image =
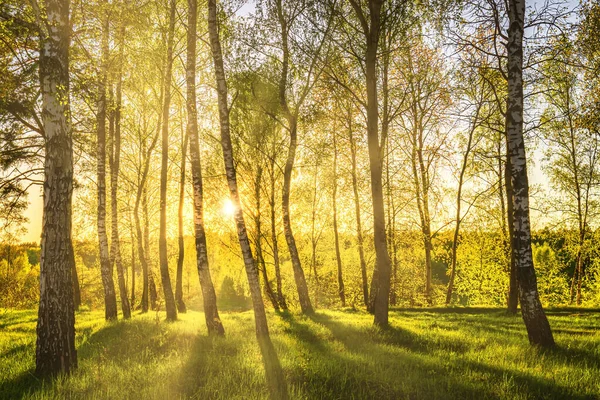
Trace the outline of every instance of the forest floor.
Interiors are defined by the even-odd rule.
[[[522,320],[519,316],[509,316],[497,309],[425,309],[393,311],[390,316],[391,329],[379,330],[372,327],[372,317],[364,312],[321,310],[312,317],[289,314],[269,313],[271,336],[292,399],[476,399],[489,398],[514,399],[600,399],[600,312],[596,310],[552,310],[548,312],[558,346],[552,350],[533,348],[528,343]],[[105,323],[101,311],[76,313],[79,368],[70,376],[42,382],[33,376],[35,345],[36,311],[0,310],[0,399],[34,398],[69,399],[242,399],[267,398],[269,393],[260,349],[255,337],[252,312],[222,313],[226,338],[207,337],[202,312],[187,312],[176,323],[165,323],[163,313],[135,314],[133,320]]]

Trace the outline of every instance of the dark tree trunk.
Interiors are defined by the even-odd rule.
[[[182,133],[182,153],[180,179],[178,215],[178,253],[176,277],[176,284],[175,297],[178,311],[182,313],[186,313],[186,306],[183,300],[183,274],[184,252],[185,252],[184,245],[183,218],[183,210],[185,195],[185,183],[186,175],[185,171],[188,141],[188,135]]]
[[[333,160],[333,184],[332,197],[333,219],[334,238],[337,268],[338,288],[338,293],[342,307],[346,306],[345,288],[344,284],[343,275],[342,264],[339,241],[339,236],[337,218],[337,143],[336,138],[337,132],[333,131],[333,145],[334,149]]]
[[[149,311],[149,307],[150,271],[149,248],[148,209],[147,211],[147,179],[149,171],[151,155],[158,141],[161,124],[161,112],[159,114],[157,131],[148,149],[146,149],[146,138],[140,135],[140,147],[142,166],[137,188],[135,201],[134,212],[138,255],[142,269],[142,294],[140,306],[143,314]],[[144,221],[144,228],[142,231],[142,226],[140,218],[140,204],[142,205]],[[153,309],[156,301],[156,294],[154,293],[152,304]],[[160,100],[163,97],[161,88]]]
[[[264,290],[272,304],[275,310],[279,311],[279,306],[276,294],[273,292],[269,279],[265,259],[264,261],[262,246],[262,225],[261,202],[261,188],[263,172],[263,168],[260,164],[257,168],[254,187],[255,191],[255,205],[256,209],[254,218],[256,234],[255,244],[256,250],[256,262],[260,267],[264,282]]]
[[[113,261],[116,266],[123,318],[128,319],[131,317],[131,312],[125,279],[125,275],[120,245],[118,215],[118,178],[120,166],[121,136],[121,114],[122,92],[122,73],[123,51],[123,45],[125,30],[124,24],[119,33],[119,54],[120,58],[116,89],[116,100],[113,112],[111,110],[111,125],[114,124],[114,129],[110,129],[111,135],[111,142],[109,158],[110,170],[111,192],[111,252],[110,257],[112,270]]]
[[[474,146],[473,142],[475,131],[478,126],[479,114],[483,103],[479,103],[477,107],[475,117],[470,129],[466,148],[464,152],[461,167],[459,174],[458,186],[456,200],[457,210],[456,208],[455,227],[453,237],[451,259],[451,272],[446,295],[446,306],[450,305],[452,298],[457,266],[457,253],[460,229],[460,227],[463,217],[461,214],[462,196],[462,192],[466,170],[469,164],[469,157]]]
[[[288,43],[289,28],[285,17],[281,0],[278,0],[276,4],[278,21],[281,29],[282,51],[283,55],[281,73],[279,83],[279,101],[288,124],[287,128],[289,132],[290,139],[287,158],[284,169],[282,197],[282,214],[284,229],[284,233],[288,247],[292,264],[299,300],[302,312],[306,314],[312,314],[314,311],[311,302],[304,272],[301,263],[296,243],[291,224],[290,207],[290,196],[292,172],[294,166],[297,144],[297,113],[292,113],[289,108],[286,95],[286,91],[288,84],[289,62],[290,57]]]
[[[208,30],[214,65],[217,91],[221,138],[221,143],[223,151],[225,169],[231,200],[235,208],[234,215],[238,236],[251,293],[255,319],[257,337],[269,337],[269,332],[258,276],[258,272],[249,241],[240,200],[237,183],[237,178],[233,156],[233,150],[231,140],[229,120],[229,108],[227,102],[227,87],[217,20],[216,0],[208,0]]]
[[[350,1],[361,23],[366,41],[365,66],[365,71],[367,98],[367,134],[369,154],[373,215],[374,244],[376,255],[376,266],[373,279],[375,283],[372,287],[375,291],[373,304],[374,324],[381,327],[388,327],[389,298],[391,271],[391,262],[387,247],[383,190],[382,179],[382,168],[381,149],[379,141],[379,109],[377,85],[377,53],[380,35],[382,0],[369,0],[369,10],[368,21],[360,5],[354,0]]]
[[[284,170],[284,176],[282,198],[282,210],[284,229],[284,233],[288,247],[292,263],[293,270],[301,308],[303,313],[309,314],[314,312],[310,299],[304,271],[302,267],[291,224],[290,207],[290,199],[291,179],[297,144],[297,124],[293,118],[293,126],[290,130],[290,144],[288,150],[288,155]]]
[[[72,273],[73,295],[74,311],[78,311],[81,304],[81,296],[80,287],[77,270],[75,260],[74,253],[72,250],[71,253]]]
[[[74,267],[71,233],[71,206],[73,183],[72,129],[69,117],[69,51],[70,35],[69,0],[44,0],[44,20],[38,21],[40,29],[40,44],[39,73],[42,101],[42,120],[45,136],[44,189],[43,194],[44,202],[40,266],[40,301],[38,310],[36,352],[36,374],[43,376],[69,373],[77,367],[77,358],[75,346],[75,318],[74,313],[72,271]]]
[[[315,307],[318,307],[319,296],[320,290],[320,284],[318,272],[317,267],[317,247],[320,235],[316,235],[315,225],[316,221],[317,205],[318,185],[318,161],[315,166],[313,186],[314,189],[313,194],[312,204],[311,223],[311,269],[314,275],[314,288],[315,292],[314,295]]]
[[[134,310],[136,297],[135,298],[136,284],[136,268],[135,249],[136,243],[134,235],[133,226],[130,226],[131,232],[131,297],[130,304],[132,309]]]
[[[170,0],[169,11],[169,24],[167,44],[166,63],[164,82],[164,89],[162,129],[162,133],[161,137],[162,141],[160,188],[160,213],[159,236],[159,258],[160,272],[166,311],[166,319],[169,321],[177,320],[177,309],[171,283],[169,271],[167,248],[167,222],[166,218],[168,158],[169,142],[169,114],[171,99],[171,89],[175,20],[176,4],[175,0]]]
[[[430,183],[423,154],[424,148],[423,129],[417,120],[419,99],[416,99],[413,113],[415,120],[413,123],[412,164],[416,197],[420,220],[421,231],[425,253],[425,287],[424,294],[428,305],[432,304],[431,292],[432,278],[432,259],[431,254],[432,250],[431,223],[429,207],[429,191]]]
[[[114,286],[112,265],[110,261],[108,238],[106,230],[106,123],[107,101],[106,96],[107,74],[109,54],[109,19],[107,15],[102,27],[101,64],[101,74],[98,87],[97,134],[97,167],[98,205],[97,218],[101,274],[104,291],[105,309],[105,316],[106,320],[113,320],[117,318],[117,308],[115,288]]]
[[[276,180],[275,175],[275,152],[273,150],[270,169],[270,193],[269,204],[270,208],[271,236],[274,266],[276,276],[277,296],[278,304],[283,310],[287,310],[287,305],[282,289],[282,284],[280,268],[279,252],[278,243],[276,221],[275,194],[275,184]]]
[[[361,216],[360,205],[360,200],[357,175],[356,144],[353,134],[352,125],[352,115],[350,107],[348,110],[349,136],[351,155],[351,168],[352,182],[355,206],[355,211],[357,227],[357,240],[361,272],[362,282],[363,300],[366,307],[372,312],[372,308],[369,299],[369,292],[367,272],[364,251]]]
[[[188,119],[187,132],[190,142],[191,169],[193,186],[195,243],[198,274],[203,296],[203,304],[207,328],[209,335],[224,335],[224,329],[218,313],[216,295],[209,268],[203,209],[203,186],[199,144],[197,118],[196,95],[196,48],[197,6],[197,0],[188,0],[188,21],[187,44],[186,77],[186,86],[187,94],[186,103]]]
[[[513,249],[513,243],[510,239],[509,244],[510,257],[509,260],[509,289],[507,299],[507,311],[511,314],[517,314],[518,304],[519,298],[516,266],[515,253]],[[513,189],[511,181],[511,164],[510,155],[508,152],[508,141],[507,143],[507,155],[505,165],[505,188],[507,195],[507,220],[508,230],[511,236],[514,229],[513,198]]]
[[[517,272],[517,278],[522,314],[531,344],[547,347],[551,347],[555,344],[548,320],[541,305],[538,294],[536,276],[533,263],[529,214],[529,190],[523,130],[523,119],[524,115],[523,102],[523,41],[525,10],[525,0],[509,0],[508,64],[508,97],[506,119],[506,129],[508,137],[512,189],[513,221],[512,240]]]
[[[393,271],[391,276],[390,295],[390,305],[396,305],[397,301],[396,287],[397,269],[397,255],[396,232],[396,211],[394,201],[394,197],[392,194],[392,182],[390,172],[390,156],[393,150],[389,149],[386,152],[386,190],[387,212],[388,238],[387,236],[388,244],[388,251],[391,252],[392,264]]]
[[[144,242],[143,256],[146,261],[148,271],[147,275],[148,279],[148,287],[150,306],[152,310],[156,310],[158,297],[156,286],[154,279],[154,267],[150,255],[149,219],[147,191],[147,187],[144,185],[142,195],[142,205],[144,217],[144,228],[143,232]]]

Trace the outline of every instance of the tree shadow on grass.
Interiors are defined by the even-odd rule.
[[[167,330],[164,324],[157,324],[147,320],[140,319],[132,321],[118,321],[105,324],[95,331],[90,327],[81,328],[77,330],[77,344],[78,362],[80,367],[91,360],[100,363],[107,361],[116,364],[120,368],[126,368],[131,361],[149,359],[165,353],[178,344],[167,337]],[[30,367],[29,369],[20,373],[11,379],[0,382],[0,399],[18,399],[28,394],[31,395],[42,390],[47,390],[51,392],[60,380],[69,379],[67,375],[61,375],[41,379],[34,374],[34,368]],[[29,358],[29,363],[33,364],[35,351],[35,342],[27,343],[10,348],[2,357],[19,358]],[[91,396],[95,387],[90,387],[85,389]],[[60,397],[60,393],[55,395]]]
[[[81,360],[97,358],[101,361],[106,359],[118,364],[128,363],[132,359],[141,359],[154,357],[166,353],[177,345],[176,341],[170,339],[169,331],[167,325],[163,323],[158,324],[150,320],[140,319],[128,321],[120,320],[115,322],[107,323],[98,330],[90,334],[90,330],[86,331],[82,339],[83,341],[78,350],[78,355]]]
[[[48,378],[44,380],[39,378],[34,375],[34,369],[29,369],[8,380],[4,380],[0,382],[0,399],[18,399],[23,397],[27,394],[33,394],[41,389],[45,384],[51,384],[52,379]]]
[[[288,393],[287,384],[281,365],[280,361],[275,348],[269,336],[259,336],[257,339],[261,352],[263,364],[265,369],[265,374],[271,400],[286,400],[289,398]]]
[[[266,389],[271,399],[278,400],[284,400],[288,399],[287,383],[275,348],[269,337],[258,338],[256,343],[251,338],[248,343],[251,347],[258,344],[265,373],[266,382],[256,379],[256,370],[252,369],[247,364],[248,358],[252,359],[252,350],[249,354],[243,351],[244,343],[231,338],[197,335],[190,350],[190,355],[180,375],[178,386],[179,392],[186,398],[203,398],[220,399],[237,398],[246,393],[260,392]]]
[[[386,346],[379,346],[373,342],[371,331],[339,323],[326,315],[318,313],[308,319],[285,316],[285,332],[296,339],[301,354],[306,354],[309,359],[307,365],[295,367],[292,373],[292,383],[300,389],[306,397],[324,399],[367,398],[371,399],[430,398],[489,398],[494,396],[483,385],[475,386],[457,377],[449,375],[443,364],[433,362],[412,349],[419,348],[422,344],[413,340],[417,337],[409,332],[396,333],[407,350],[399,353]],[[322,326],[333,335],[324,337],[314,331],[311,322]]]
[[[415,375],[423,377],[416,379],[426,382],[429,375],[433,374],[443,377],[435,384],[446,385],[447,390],[437,394],[443,398],[492,398],[519,393],[524,394],[527,398],[578,399],[590,399],[594,396],[578,393],[552,380],[532,375],[523,371],[492,366],[483,362],[477,362],[465,358],[461,359],[461,355],[473,349],[473,345],[467,342],[446,337],[438,337],[434,339],[425,335],[419,335],[406,329],[392,326],[386,329],[380,329],[371,327],[359,329],[349,326],[326,314],[316,314],[311,320],[328,328],[337,340],[343,343],[348,351],[365,355],[379,350],[391,367],[400,363],[411,363],[410,368]],[[558,347],[551,350],[541,350],[557,360],[577,360],[574,364],[599,366],[600,362],[592,351],[587,352],[579,349],[567,349]],[[377,344],[389,345],[402,349],[408,353],[409,357],[403,354],[376,348]],[[493,392],[487,382],[494,382],[503,390],[515,390],[509,394]],[[473,374],[484,382],[470,382],[464,377]],[[449,359],[440,355],[455,353],[449,365]],[[421,355],[425,358],[413,357],[409,355]],[[305,332],[298,337],[308,337]],[[504,387],[512,385],[515,389]],[[415,398],[424,398],[417,394]],[[415,397],[410,392],[408,397]]]

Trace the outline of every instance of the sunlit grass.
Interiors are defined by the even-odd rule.
[[[464,312],[413,310],[392,312],[390,330],[381,331],[372,327],[372,317],[364,312],[320,311],[312,318],[292,314],[270,314],[271,333],[292,398],[306,399],[499,398],[505,399],[548,398],[600,398],[600,313],[556,310],[549,315],[559,345],[556,350],[548,351],[529,347],[521,318],[508,316],[499,310],[476,310]],[[165,323],[163,314],[134,315],[133,320],[105,324],[102,312],[79,312],[77,318],[78,370],[70,376],[42,382],[33,377],[36,312],[0,310],[0,398],[113,399],[168,399],[172,398],[229,399],[266,398],[268,393],[261,353],[255,337],[251,312],[222,314],[227,334],[226,338],[207,338],[202,313],[194,312],[181,314],[179,322]]]

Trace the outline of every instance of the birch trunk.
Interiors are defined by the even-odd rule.
[[[162,148],[160,186],[160,213],[159,236],[159,250],[160,272],[166,311],[166,320],[173,321],[177,319],[177,310],[173,293],[169,271],[167,249],[167,220],[166,216],[168,159],[169,141],[169,115],[171,99],[171,87],[175,22],[176,0],[170,0],[169,7],[170,12],[167,45],[166,64],[164,82],[164,92],[162,128]]]
[[[218,313],[216,295],[209,268],[203,209],[203,186],[198,133],[196,98],[196,38],[197,16],[197,0],[188,0],[188,21],[187,44],[186,77],[186,87],[187,93],[186,104],[188,117],[187,132],[190,142],[191,169],[193,188],[194,222],[197,269],[203,296],[203,304],[206,323],[209,335],[224,335],[224,329]]]
[[[252,298],[257,337],[269,337],[269,332],[258,276],[258,272],[249,241],[239,195],[231,140],[229,120],[229,110],[227,102],[227,85],[217,22],[216,0],[208,0],[208,22],[209,36],[214,65],[217,91],[221,138],[226,175],[232,203],[235,208],[234,216],[236,227]]]
[[[332,198],[333,220],[334,238],[337,268],[338,288],[338,293],[342,307],[346,307],[345,289],[343,277],[342,263],[340,250],[337,217],[337,145],[336,136],[337,134],[334,130],[333,135],[333,148],[334,152],[333,157],[333,183]]]
[[[120,166],[121,138],[121,114],[122,92],[122,70],[123,54],[124,24],[119,34],[119,56],[120,54],[118,77],[117,77],[115,106],[111,116],[112,123],[114,123],[114,130],[111,128],[111,149],[109,158],[110,162],[111,204],[111,250],[110,248],[111,269],[112,271],[113,260],[117,271],[117,277],[120,295],[123,318],[128,319],[131,317],[131,311],[125,279],[125,275],[121,252],[118,222],[118,178]]]
[[[113,278],[113,272],[109,252],[108,238],[106,228],[106,120],[107,102],[106,95],[107,73],[109,54],[109,21],[107,15],[102,30],[101,61],[101,74],[98,87],[97,114],[97,184],[98,188],[97,195],[98,199],[97,212],[97,226],[99,242],[99,249],[101,274],[104,291],[105,309],[105,320],[111,320],[117,319],[117,308],[115,288]]]
[[[510,252],[509,267],[510,265],[509,276],[509,290],[507,300],[507,311],[511,314],[516,314],[518,306],[519,299],[515,253],[513,249],[513,242],[511,239],[509,248]],[[507,196],[507,219],[508,231],[512,233],[514,229],[513,198],[513,189],[511,181],[511,163],[510,156],[508,152],[508,142],[507,144],[507,155],[505,165],[505,185]]]
[[[186,163],[188,140],[189,135],[182,133],[182,144],[181,142],[182,150],[179,193],[178,216],[178,253],[176,277],[176,285],[175,296],[177,308],[179,312],[184,313],[187,311],[186,306],[183,300],[183,287],[182,287],[184,255],[185,255],[184,243],[183,220],[183,210],[185,195]]]
[[[523,131],[524,104],[523,93],[523,41],[525,10],[525,0],[509,0],[508,64],[508,96],[506,120],[506,130],[508,137],[510,160],[511,181],[513,192],[512,200],[514,221],[512,233],[513,253],[514,251],[522,314],[531,344],[547,347],[551,347],[555,345],[550,326],[539,299],[536,277],[533,262],[531,243],[531,233],[529,217],[529,192],[526,159]]]
[[[40,267],[40,299],[38,311],[36,351],[36,374],[43,376],[72,372],[77,366],[77,358],[75,346],[75,321],[73,299],[72,273],[73,251],[71,233],[71,206],[73,183],[72,129],[70,120],[69,101],[69,49],[70,37],[69,0],[45,0],[43,19],[38,21],[40,32],[39,74],[42,100],[42,121],[46,138],[45,149],[43,199],[44,199]]]

